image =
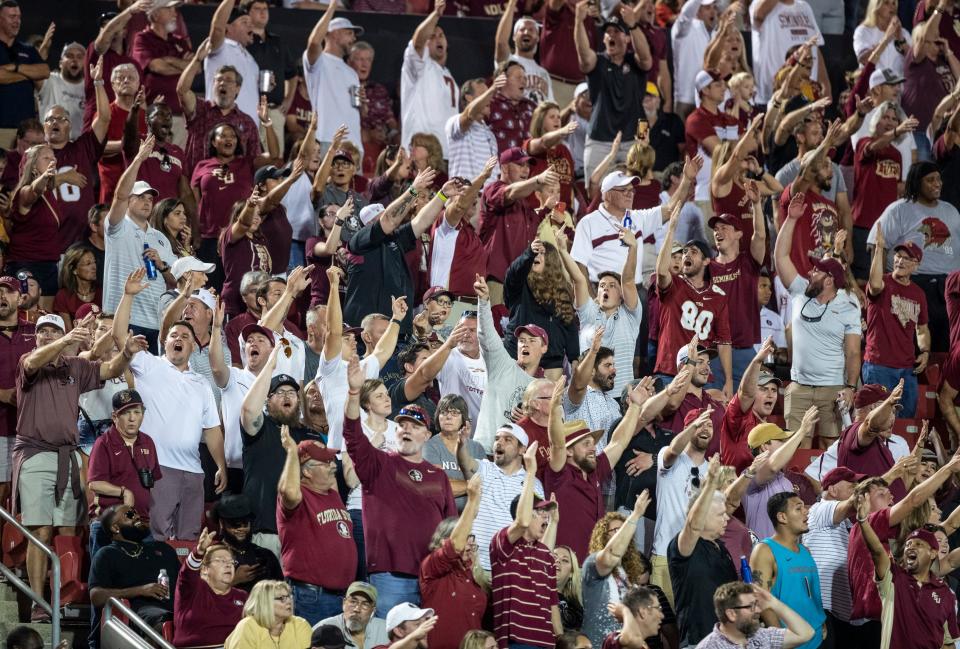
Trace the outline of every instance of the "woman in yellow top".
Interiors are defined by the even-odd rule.
[[[289,585],[283,581],[265,580],[256,584],[250,593],[243,610],[244,616],[232,633],[228,636],[224,644],[224,649],[305,649],[311,645],[311,627],[305,619],[293,615],[293,604],[291,591]]]

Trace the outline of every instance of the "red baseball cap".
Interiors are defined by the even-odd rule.
[[[408,419],[429,429],[431,424],[431,419],[428,413],[421,406],[414,404],[409,404],[400,409],[399,413],[394,417],[394,421],[398,423],[404,419]]]
[[[938,551],[939,547],[939,544],[934,533],[923,528],[918,528],[912,532],[906,537],[905,542],[914,539],[918,539],[927,543],[931,550]]]
[[[258,333],[266,337],[272,347],[274,344],[274,337],[273,332],[257,323],[250,323],[243,327],[241,331],[241,337],[244,342],[246,342],[249,336],[255,333]]]
[[[684,418],[683,424],[685,428],[687,426],[700,416],[703,411],[703,408],[696,408],[687,412]]]
[[[0,286],[5,286],[11,290],[11,291],[19,293],[20,291],[20,283],[18,279],[12,276],[7,275],[0,277]]]
[[[520,147],[512,147],[504,150],[499,157],[499,163],[501,166],[508,163],[523,164],[529,164],[533,159]]]
[[[812,257],[811,262],[814,268],[831,276],[837,289],[846,287],[846,276],[844,266],[836,259],[831,257],[827,257],[819,259]]]
[[[324,463],[334,461],[336,457],[336,452],[312,440],[306,440],[298,443],[298,454],[300,463],[303,464],[309,460],[313,460]]]
[[[878,384],[864,384],[856,393],[854,399],[854,407],[858,409],[869,406],[884,400],[889,396],[889,391],[885,386]]]
[[[519,338],[520,334],[524,332],[542,339],[545,346],[549,344],[549,338],[547,332],[540,326],[533,324],[526,324],[520,326],[515,329],[514,334],[515,338]]]
[[[709,227],[713,229],[717,223],[723,223],[735,228],[736,230],[741,231],[743,230],[743,219],[740,218],[728,213],[724,213],[717,216],[711,217],[708,222]]]
[[[432,286],[423,295],[422,302],[425,304],[432,299],[435,299],[441,295],[445,295],[452,301],[455,297],[453,293],[441,286]]]
[[[830,487],[842,481],[846,481],[856,483],[867,477],[866,474],[857,473],[846,467],[837,467],[826,473],[821,480],[821,488],[825,491]]]
[[[80,306],[76,311],[74,315],[74,320],[77,321],[81,320],[91,313],[98,314],[101,312],[101,308],[95,303],[87,303]],[[2,283],[2,279],[0,279],[0,283]],[[15,290],[19,291],[19,287]]]
[[[909,242],[901,243],[894,247],[894,252],[901,251],[905,253],[919,263],[922,261],[923,251],[919,245],[912,241],[907,241]]]

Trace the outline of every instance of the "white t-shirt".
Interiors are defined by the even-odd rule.
[[[449,69],[439,64],[430,56],[428,46],[423,46],[422,55],[417,53],[411,39],[404,52],[401,73],[401,122],[402,146],[408,147],[412,136],[419,132],[432,134],[438,138],[445,151],[447,144],[444,127],[448,119],[456,114],[459,101],[459,89]]]
[[[606,271],[622,273],[627,256],[628,247],[620,243],[618,226],[628,228],[637,234],[639,241],[663,227],[661,206],[639,210],[627,210],[622,218],[615,217],[601,204],[597,210],[587,215],[577,224],[571,250],[571,255],[575,261],[587,267],[589,274],[589,281],[598,282],[598,273]],[[638,250],[635,274],[635,281],[642,281],[643,254]]]
[[[824,39],[818,27],[814,13],[805,0],[793,0],[792,4],[777,3],[758,26],[755,16],[756,8],[761,4],[756,2],[749,7],[752,20],[752,47],[753,71],[756,84],[756,94],[755,103],[764,104],[768,102],[773,92],[773,81],[776,73],[786,61],[787,53],[792,47],[801,45],[812,37],[817,36],[816,45],[824,46]],[[814,49],[812,63],[811,79],[818,80],[818,53]]]
[[[657,502],[657,513],[652,554],[665,557],[669,543],[683,528],[690,499],[698,490],[693,487],[691,469],[697,466],[701,482],[705,478],[709,462],[705,459],[700,465],[696,465],[686,452],[681,452],[670,467],[664,467],[664,458],[668,447],[664,447],[658,452],[656,464],[658,473],[656,494]]]
[[[674,55],[674,94],[675,102],[681,103],[694,104],[697,93],[694,82],[697,73],[702,69],[705,51],[711,39],[711,35],[703,21],[696,17],[701,4],[700,0],[688,0],[681,10],[671,29],[672,48]]]
[[[256,61],[246,48],[230,38],[225,38],[220,48],[210,53],[203,63],[206,97],[210,98],[214,97],[214,78],[218,70],[225,65],[231,65],[238,70],[242,78],[236,103],[239,110],[251,117],[256,125],[260,123],[257,111],[259,103],[259,66]]]
[[[526,85],[524,91],[525,96],[538,105],[544,101],[554,101],[552,85],[552,80],[548,71],[537,63],[534,59],[523,57],[516,54],[511,54],[509,60],[518,62],[524,69],[526,76]]]
[[[855,29],[853,37],[853,48],[858,59],[874,48],[882,39],[885,30],[872,26],[868,26],[861,24]],[[902,76],[904,72],[905,54],[901,54],[892,42],[885,47],[876,64],[876,69],[889,69],[898,75]],[[911,47],[912,41],[910,33],[902,27],[900,38],[905,39],[907,48]]]
[[[768,338],[772,336],[775,345],[779,348],[786,348],[787,346],[785,335],[784,321],[780,314],[764,306],[760,310],[760,320],[761,332],[760,339],[764,341]],[[755,351],[759,351],[762,344],[758,343],[754,345]]]
[[[122,374],[121,377],[105,380],[101,388],[82,393],[79,397],[79,405],[90,419],[94,421],[110,419],[113,411],[112,399],[115,394],[129,388]]]
[[[229,377],[226,387],[220,388],[221,394],[221,407],[224,430],[224,452],[228,468],[243,468],[242,455],[243,445],[242,441],[243,432],[241,423],[242,403],[257,376],[246,368],[238,368],[231,366],[229,370]]]
[[[292,185],[281,201],[287,212],[287,218],[293,230],[292,235],[292,240],[305,242],[309,238],[318,235],[318,218],[311,199],[312,187],[312,179],[306,174],[302,174]],[[287,269],[275,269],[282,271]]]
[[[481,403],[488,379],[485,364],[481,354],[475,360],[467,356],[455,348],[451,352],[441,369],[437,377],[442,395],[455,394],[460,396],[466,401],[472,422],[477,422]]]
[[[44,81],[42,87],[37,93],[37,97],[39,109],[39,119],[43,119],[47,111],[54,105],[61,105],[69,115],[71,122],[70,139],[74,140],[79,137],[82,132],[85,97],[83,80],[73,83],[67,82],[58,71],[50,72],[49,78]]]
[[[794,348],[806,351],[795,356],[791,371],[791,380],[810,386],[843,386],[846,382],[845,371],[844,337],[849,334],[862,335],[859,304],[844,291],[839,292],[827,305],[807,297],[804,292],[809,284],[808,280],[798,275],[788,288],[792,298],[792,340]],[[801,314],[814,318],[822,317],[817,323],[802,319]]]
[[[155,443],[160,466],[197,474],[203,474],[198,449],[205,429],[220,426],[220,420],[213,393],[207,380],[201,375],[189,370],[181,372],[169,360],[146,353],[135,354],[129,365],[136,381],[136,386],[144,401],[145,412],[141,430],[152,437]]]
[[[913,154],[916,150],[916,143],[912,134],[904,134],[892,142],[893,146],[900,152],[902,161],[901,168],[901,181],[905,181],[912,163]],[[870,127],[875,114],[879,109],[878,107],[871,110],[864,118],[860,127],[851,137],[851,145],[855,150],[858,143],[861,139],[870,135]]]
[[[321,354],[316,380],[321,392],[329,426],[327,446],[338,451],[344,448],[343,437],[343,425],[348,388],[347,373],[347,362],[339,355],[329,361]],[[360,361],[360,365],[364,372],[365,379],[377,379],[381,368],[377,357],[372,354]]]
[[[309,64],[306,53],[303,56],[303,66],[306,84],[311,103],[315,107],[321,107],[317,111],[317,122],[316,139],[321,142],[332,142],[336,130],[344,123],[348,129],[347,138],[362,150],[362,141],[360,111],[353,106],[351,88],[360,86],[360,80],[355,70],[342,59],[330,53],[322,52],[313,65]]]

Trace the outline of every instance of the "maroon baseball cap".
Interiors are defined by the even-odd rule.
[[[523,331],[531,335],[541,338],[545,346],[549,344],[549,338],[547,332],[540,326],[533,324],[526,324],[515,328],[514,335],[517,339]]]
[[[743,231],[743,219],[727,213],[724,213],[717,216],[715,216],[709,219],[708,224],[711,229],[715,228],[717,223],[724,223],[734,228],[739,231]]]
[[[523,164],[527,164],[533,160],[523,149],[519,147],[512,147],[504,150],[499,157],[499,163],[501,166],[508,163]]]
[[[336,457],[336,452],[312,440],[306,440],[299,443],[298,448],[298,454],[300,463],[302,464],[310,460],[318,461],[323,463],[334,461]]]
[[[428,413],[421,406],[414,404],[410,404],[401,408],[394,421],[398,423],[403,419],[407,419],[417,424],[422,425],[429,429],[431,424],[431,419]]]
[[[684,417],[683,425],[685,427],[692,423],[696,418],[700,416],[703,411],[703,408],[696,408],[689,411]]]
[[[830,487],[842,481],[846,481],[856,483],[868,476],[861,473],[857,473],[846,467],[837,467],[826,473],[821,480],[821,488],[825,491]]]
[[[845,288],[846,284],[846,275],[842,264],[837,259],[830,257],[819,259],[811,256],[811,262],[814,268],[831,276],[837,289]]]
[[[12,291],[19,293],[20,291],[20,283],[18,279],[12,276],[7,275],[0,277],[0,286],[5,286]]]
[[[91,314],[98,314],[101,312],[101,308],[95,303],[87,303],[80,306],[74,313],[74,320],[77,321],[81,320]]]
[[[445,295],[452,300],[454,299],[454,294],[448,290],[441,286],[431,286],[423,295],[422,302],[425,303],[442,295]]]
[[[339,159],[344,159],[348,161],[352,164],[356,164],[355,163],[354,159],[350,152],[344,149],[338,149],[333,156],[332,161]]]
[[[901,251],[908,255],[918,263],[922,261],[923,251],[919,245],[909,240],[908,242],[902,243],[894,247],[894,252]]]
[[[889,396],[889,391],[885,386],[878,384],[864,384],[856,393],[854,399],[854,407],[858,409],[869,406],[884,400]]]
[[[906,537],[905,542],[914,539],[918,539],[927,543],[931,550],[936,552],[939,548],[939,544],[934,533],[923,528],[918,528],[912,532]]]
[[[257,323],[250,323],[243,327],[241,331],[241,337],[244,342],[246,342],[249,336],[255,333],[259,333],[266,337],[272,347],[274,344],[274,339],[273,332]]]

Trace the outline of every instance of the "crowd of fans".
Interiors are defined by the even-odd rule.
[[[599,649],[952,647],[959,636],[955,571],[960,561],[960,211],[960,0],[489,0],[219,1],[203,41],[192,43],[175,0],[119,0],[118,10],[89,21],[89,42],[64,43],[56,61],[54,25],[36,38],[19,33],[24,5],[0,0],[0,244],[0,497],[41,542],[79,536],[89,555],[90,647],[100,647],[100,616],[110,598],[121,599],[179,648]],[[498,19],[489,75],[456,80],[443,27],[448,15]],[[396,88],[373,82],[372,69],[398,66],[378,59],[360,14],[342,10],[422,15],[402,54]],[[314,25],[299,44],[271,32],[269,12],[281,5]],[[36,594],[47,589],[48,557],[30,544],[22,567]],[[857,55],[841,86],[826,36]],[[25,627],[9,634],[8,649],[40,649],[39,635]],[[48,623],[50,613],[35,603],[29,620]]]

